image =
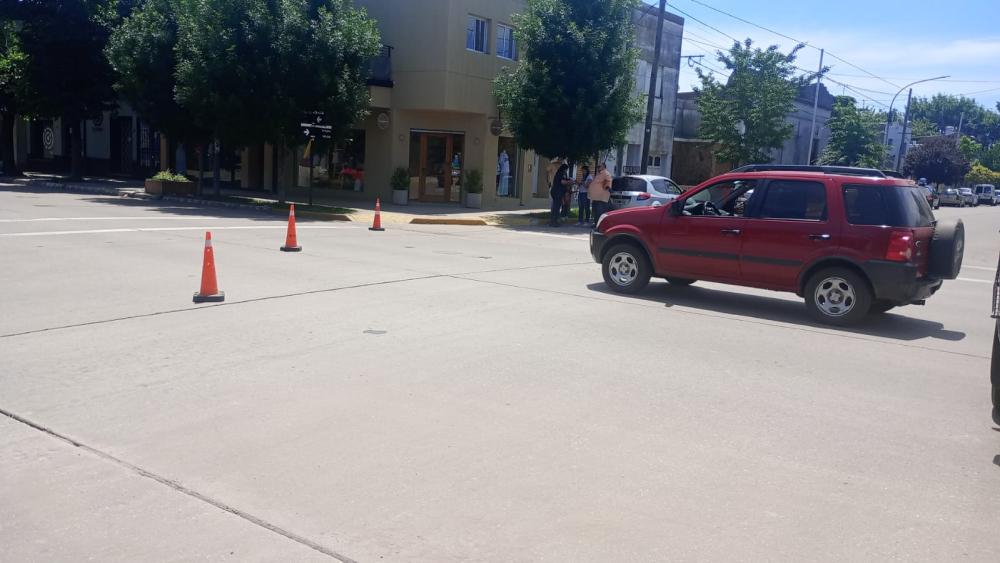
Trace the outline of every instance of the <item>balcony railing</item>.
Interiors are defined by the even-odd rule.
[[[368,84],[372,86],[393,87],[392,72],[391,55],[393,47],[383,44],[380,54],[371,60],[370,65],[370,72]]]

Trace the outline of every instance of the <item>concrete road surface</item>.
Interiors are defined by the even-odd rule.
[[[757,560],[1000,560],[1000,433],[989,420],[990,293],[1000,246],[1000,208],[944,209],[938,216],[962,215],[968,226],[969,246],[961,279],[949,283],[923,307],[905,307],[854,329],[833,329],[812,324],[795,296],[702,283],[679,289],[656,280],[637,298],[609,294],[589,256],[585,233],[574,229],[519,231],[482,227],[395,227],[377,234],[358,224],[300,221],[301,254],[280,253],[285,223],[272,215],[232,215],[214,210],[0,187],[0,438],[0,561],[574,561]],[[204,230],[213,231],[223,305],[196,305]]]

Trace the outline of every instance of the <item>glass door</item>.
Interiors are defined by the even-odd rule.
[[[423,201],[442,202],[459,202],[464,159],[463,153],[464,145],[464,136],[457,134],[429,132],[411,132],[410,141],[410,154],[411,198]]]

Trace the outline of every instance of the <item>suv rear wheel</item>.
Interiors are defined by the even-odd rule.
[[[648,260],[642,250],[631,244],[618,244],[609,249],[605,255],[602,265],[602,271],[605,282],[615,292],[627,294],[634,294],[645,288],[651,278],[651,268]]]
[[[872,292],[867,281],[852,270],[841,267],[834,267],[819,271],[810,278],[805,287],[805,303],[811,315],[818,321],[823,323],[844,326],[857,323],[869,313],[872,305]]]

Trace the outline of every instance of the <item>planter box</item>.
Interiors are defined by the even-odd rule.
[[[477,209],[482,207],[482,193],[466,193],[466,207],[471,208],[475,208]]]
[[[409,197],[409,190],[407,189],[402,190],[394,189],[392,191],[392,203],[399,205],[407,205]]]
[[[197,191],[197,184],[194,182],[181,182],[153,180],[145,180],[145,193],[154,195],[191,196],[195,196]]]

